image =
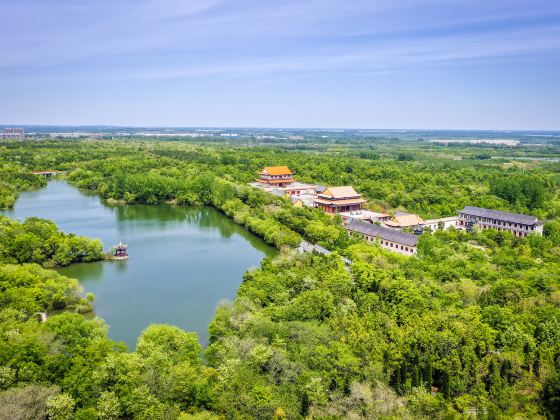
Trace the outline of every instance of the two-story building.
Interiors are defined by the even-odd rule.
[[[459,225],[459,220],[460,220],[459,216],[449,216],[451,217],[446,217],[435,219],[427,220],[422,223],[421,227],[428,230],[432,232],[439,230],[446,230],[452,227],[457,228]]]
[[[482,229],[496,229],[502,231],[510,231],[516,236],[521,237],[525,237],[532,233],[542,235],[543,231],[543,225],[535,216],[519,214],[502,211],[470,206],[466,206],[460,212],[459,221],[459,225],[466,228],[470,226],[477,225]]]
[[[294,181],[293,176],[293,172],[286,166],[274,166],[270,167],[266,167],[259,173],[259,177],[256,181],[263,187],[272,187],[270,188],[285,187],[291,185]]]
[[[344,227],[347,231],[362,237],[367,241],[371,243],[378,241],[380,246],[391,251],[406,255],[414,255],[417,251],[417,246],[418,236],[410,234],[394,229],[376,225],[355,219],[350,219],[349,223]]]
[[[340,186],[338,187],[329,187],[320,193],[318,193],[314,201],[316,207],[320,208],[327,213],[332,214],[355,211],[360,210],[365,202],[361,195],[356,192],[352,186]]]

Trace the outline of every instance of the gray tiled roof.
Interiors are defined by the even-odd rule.
[[[286,192],[278,189],[275,189],[269,192],[274,195],[280,197],[284,197],[282,196],[286,195]]]
[[[418,240],[418,236],[402,232],[401,231],[372,224],[355,219],[351,219],[349,224],[345,228],[350,231],[356,232],[385,240],[393,241],[403,245],[412,246],[416,246]]]
[[[471,216],[475,216],[484,218],[495,219],[514,223],[518,223],[526,225],[536,225],[538,221],[537,217],[529,215],[518,214],[497,210],[476,207],[470,206],[465,206],[465,208],[459,213]]]

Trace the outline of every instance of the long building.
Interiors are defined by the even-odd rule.
[[[349,223],[345,227],[346,230],[362,237],[369,242],[374,242],[378,240],[380,246],[391,251],[406,255],[412,255],[416,253],[417,247],[418,236],[393,229],[380,226],[354,219],[350,219]]]
[[[342,186],[338,187],[328,187],[322,192],[318,194],[315,200],[315,206],[330,214],[360,210],[365,200],[350,186]]]
[[[519,214],[502,211],[470,206],[466,206],[460,212],[459,225],[465,227],[476,225],[483,229],[496,229],[500,231],[509,231],[518,237],[525,237],[532,233],[542,235],[543,231],[543,226],[536,216]]]

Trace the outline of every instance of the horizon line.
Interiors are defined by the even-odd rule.
[[[317,127],[273,126],[213,126],[203,125],[199,126],[161,125],[125,125],[103,124],[34,124],[0,124],[0,127],[5,128],[35,127],[86,128],[112,128],[133,129],[137,128],[148,129],[199,129],[203,130],[207,129],[218,130],[234,129],[243,130],[300,130],[335,131],[373,131],[386,132],[409,131],[413,132],[430,131],[450,131],[495,132],[505,133],[510,132],[538,132],[555,133],[560,132],[560,128],[556,129],[529,129],[525,128],[521,129],[511,128],[506,129],[456,128],[388,128],[370,127],[366,128],[360,127]]]

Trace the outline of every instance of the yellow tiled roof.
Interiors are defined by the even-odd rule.
[[[352,186],[341,186],[337,187],[329,187],[319,195],[327,195],[332,197],[336,199],[341,198],[360,197],[360,194],[357,193]]]
[[[389,221],[384,223],[389,226],[400,227],[406,227],[415,226],[424,223],[424,220],[420,217],[414,214],[408,214],[404,215],[399,215],[395,216]]]
[[[293,174],[287,166],[274,166],[272,167],[265,167],[263,171],[263,173],[265,173],[271,175],[289,175]]]

